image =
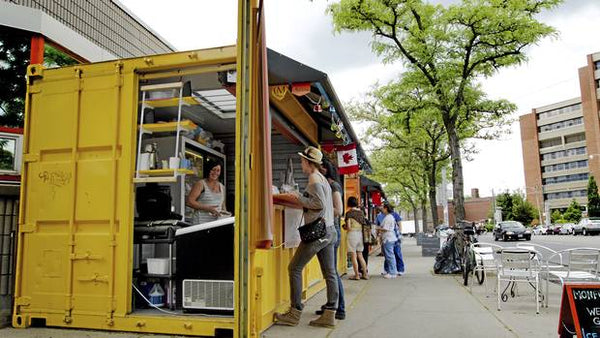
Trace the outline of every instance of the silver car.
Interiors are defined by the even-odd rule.
[[[600,233],[600,218],[582,218],[579,223],[573,226],[572,231],[574,235],[583,234],[581,235],[595,234]]]

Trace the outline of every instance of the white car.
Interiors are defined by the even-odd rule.
[[[600,219],[595,218],[589,219],[591,218],[582,218],[579,223],[573,226],[572,233],[573,231],[573,235],[582,234],[582,235],[595,234],[600,233]]]
[[[537,226],[535,226],[532,230],[534,235],[546,235],[547,233],[547,227],[539,225]]]

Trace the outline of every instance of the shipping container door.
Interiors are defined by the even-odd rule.
[[[19,272],[17,283],[17,315],[36,313],[43,318],[60,318],[68,325],[74,315],[103,315],[109,321],[115,311],[126,311],[127,300],[122,298],[118,304],[114,293],[126,294],[122,285],[120,291],[114,281],[128,279],[117,266],[127,265],[128,245],[119,245],[128,234],[128,225],[131,221],[132,198],[130,185],[132,137],[136,131],[132,126],[136,105],[132,105],[133,81],[125,81],[119,64],[102,64],[44,71],[42,76],[30,76],[24,155],[25,168],[23,182],[22,213],[20,217]],[[129,100],[122,100],[124,93],[128,95]]]

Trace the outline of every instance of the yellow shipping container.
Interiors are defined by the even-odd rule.
[[[246,249],[240,248],[237,236],[233,245],[244,253],[234,257],[237,271],[242,256],[248,258],[247,283],[239,284],[239,273],[235,274],[234,282],[249,299],[248,309],[243,319],[238,308],[232,315],[208,316],[137,311],[133,303],[134,238],[136,153],[138,144],[138,117],[140,84],[205,74],[211,74],[236,69],[236,50],[234,46],[90,64],[56,69],[45,69],[39,65],[29,67],[26,119],[15,304],[13,323],[14,327],[27,327],[34,323],[48,326],[209,336],[234,330],[239,320],[247,325],[250,335],[255,336],[271,325],[273,312],[285,309],[289,301],[289,286],[287,280],[287,265],[293,254],[293,248],[257,248],[265,219],[243,224],[251,241]],[[305,268],[303,297],[308,298],[325,286],[316,259]],[[283,207],[275,207],[272,217],[273,243],[283,243]],[[250,186],[260,186],[260,180],[256,174],[249,173]],[[270,154],[258,154],[256,161],[264,156],[270,161]],[[236,197],[236,207],[241,201]]]

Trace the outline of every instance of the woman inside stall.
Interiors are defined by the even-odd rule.
[[[186,199],[186,206],[192,209],[188,221],[194,224],[199,224],[217,220],[220,215],[227,214],[225,203],[225,195],[226,191],[224,186],[219,180],[223,165],[218,161],[211,161],[204,167],[205,178],[194,183],[191,190]]]
[[[305,223],[304,227],[324,222],[325,231],[322,237],[305,240],[301,232],[302,240],[288,266],[288,270],[290,282],[290,290],[291,308],[285,313],[275,313],[275,323],[281,325],[296,326],[299,322],[303,308],[302,299],[302,270],[316,254],[326,283],[327,293],[327,302],[320,317],[310,322],[310,326],[334,327],[338,298],[338,279],[334,261],[334,247],[337,235],[334,225],[334,217],[332,191],[328,181],[320,172],[323,157],[321,151],[314,147],[307,147],[302,153],[298,153],[301,157],[302,170],[308,177],[308,184],[303,194],[293,193],[286,195],[303,206]]]

